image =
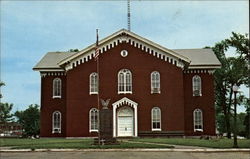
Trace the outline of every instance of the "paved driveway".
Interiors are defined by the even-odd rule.
[[[218,153],[210,152],[21,152],[19,153],[15,152],[10,152],[6,153],[1,153],[0,156],[1,159],[250,159],[250,152],[216,152]]]

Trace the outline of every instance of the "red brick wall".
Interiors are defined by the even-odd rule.
[[[137,48],[126,44],[122,44],[117,46],[105,53],[100,55],[100,98],[104,99],[111,98],[109,107],[113,109],[111,104],[124,97],[126,97],[138,103],[138,131],[151,131],[151,109],[156,106],[161,107],[162,119],[162,131],[184,131],[184,120],[183,118],[184,114],[183,101],[184,97],[183,92],[183,75],[181,69],[160,59],[148,54]],[[94,107],[97,107],[97,99],[96,95],[89,95],[89,76],[91,73],[96,71],[96,62],[93,60],[83,64],[67,72],[67,88],[68,92],[67,99],[67,136],[92,136],[93,134],[89,133],[89,122],[88,118],[89,110]],[[132,86],[133,94],[118,95],[117,91],[118,73],[120,69],[129,69],[132,73]],[[151,94],[150,75],[152,71],[159,71],[161,75],[161,94]],[[125,48],[129,53],[127,57],[122,57],[119,52]]]
[[[187,135],[195,135],[193,132],[193,123],[192,110],[198,106],[203,110],[204,122],[204,133],[210,134],[214,134],[214,112],[213,81],[212,75],[200,74],[202,81],[202,97],[193,97],[191,83],[192,74],[183,74],[182,69],[160,59],[128,44],[121,44],[99,55],[100,69],[100,98],[104,99],[111,98],[109,108],[112,109],[112,104],[124,97],[126,97],[138,103],[138,129],[139,135],[141,131],[151,132],[151,108],[158,106],[161,110],[162,131],[166,132],[177,131],[183,132],[185,129]],[[96,72],[96,63],[93,59],[68,71],[66,76],[59,76],[63,81],[62,99],[52,99],[52,82],[55,76],[47,76],[42,78],[41,113],[41,136],[46,137],[58,136],[79,137],[95,136],[98,134],[89,132],[89,110],[92,108],[97,108],[97,95],[89,95],[89,76],[92,72]],[[118,83],[118,72],[122,69],[129,69],[132,73],[132,88],[133,94],[118,94],[117,87]],[[161,94],[151,94],[151,90],[150,75],[152,71],[156,71],[160,72],[161,78]],[[52,114],[56,109],[62,112],[62,134],[52,134]],[[129,53],[127,57],[122,57],[119,52],[125,48]]]
[[[66,135],[65,133],[66,127],[66,104],[65,106],[66,100],[66,76],[47,76],[45,77],[41,77],[41,114],[40,133],[41,137],[62,137]],[[54,111],[60,111],[62,116],[62,126],[61,124],[62,133],[60,134],[52,134],[52,115]],[[53,79],[59,77],[62,81],[62,98],[60,99],[57,98],[53,99],[53,91],[52,93],[53,87]]]
[[[215,135],[215,121],[214,94],[214,90],[213,75],[209,75],[208,73],[196,73],[198,74],[192,73],[187,73],[189,74],[184,74],[184,84],[185,104],[185,135],[199,135],[203,134],[210,135]],[[203,114],[203,133],[198,132],[194,132],[193,117],[193,111],[198,108],[201,109]],[[198,75],[201,77],[202,85],[202,96],[196,97],[193,96],[192,91],[192,78],[194,75]]]

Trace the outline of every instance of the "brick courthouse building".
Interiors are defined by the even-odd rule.
[[[111,99],[108,108],[112,110],[113,114],[113,136],[116,137],[128,136],[132,137],[141,136],[185,136],[210,135],[215,135],[215,128],[214,87],[213,72],[216,68],[220,68],[220,63],[211,49],[186,49],[170,50],[138,35],[129,31],[123,29],[99,41],[100,54],[99,57],[99,95],[101,99]],[[95,44],[94,44],[78,52],[48,52],[33,69],[40,72],[41,76],[41,137],[86,137],[97,136],[98,128],[98,108],[97,104],[98,84],[97,79],[98,77],[96,63],[94,59],[95,49]]]

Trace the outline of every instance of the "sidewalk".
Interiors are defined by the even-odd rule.
[[[186,148],[188,147],[182,148],[157,148],[137,149],[139,148],[133,149],[34,149],[36,150],[28,149],[17,149],[5,148],[1,147],[0,149],[0,153],[3,152],[11,153],[12,152],[248,152],[250,155],[250,149],[246,149],[242,148],[238,149],[231,148],[233,149],[223,149],[205,148]]]

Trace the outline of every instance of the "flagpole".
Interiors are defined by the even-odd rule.
[[[96,37],[97,35],[96,39],[97,37],[96,42],[96,47],[95,54],[98,54],[96,55],[97,67],[97,88],[98,90],[97,97],[98,113],[98,144],[100,147],[100,97],[99,99],[100,95],[99,97],[100,92],[99,85],[100,85],[99,80],[99,55],[98,40],[98,29],[96,29]]]

